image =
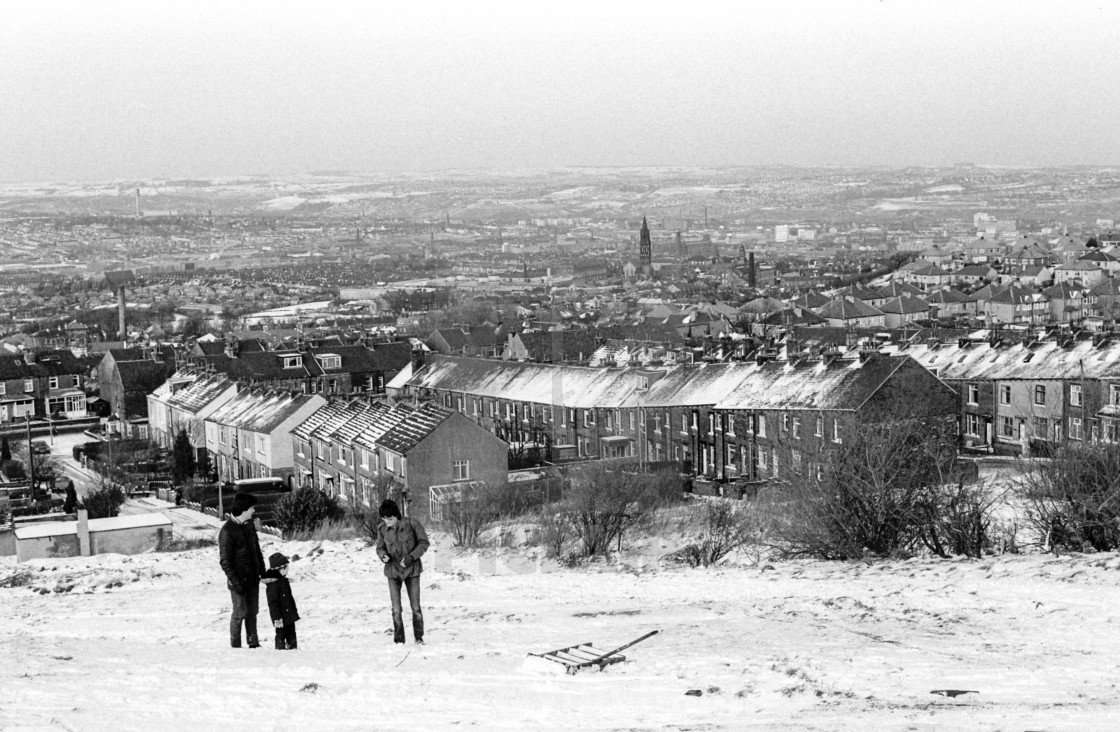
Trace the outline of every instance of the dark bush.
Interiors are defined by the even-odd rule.
[[[79,505],[88,511],[89,518],[105,518],[118,516],[120,507],[125,502],[125,496],[121,488],[114,484],[104,483],[87,492]]]
[[[292,493],[286,494],[274,505],[272,515],[273,523],[287,536],[300,532],[314,531],[325,521],[343,518],[345,513],[335,497],[327,494],[315,487],[305,486]]]

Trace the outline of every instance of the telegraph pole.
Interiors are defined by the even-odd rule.
[[[34,455],[31,437],[30,414],[25,413],[27,447],[28,455],[28,467],[30,482],[30,494],[33,503],[36,497],[36,487],[35,476]]]

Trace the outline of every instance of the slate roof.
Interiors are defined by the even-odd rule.
[[[817,314],[826,319],[855,320],[853,319],[881,316],[882,312],[860,300],[849,300],[845,298],[838,298],[830,301],[816,310]]]
[[[167,396],[160,400],[165,403],[187,413],[194,414],[214,401],[217,397],[234,385],[225,375],[215,374],[204,375],[194,380],[188,385],[180,388],[173,394]],[[174,377],[164,384],[170,384]]]
[[[856,410],[887,382],[889,378],[909,361],[909,357],[877,355],[866,360],[838,360],[828,363],[821,361],[792,364],[781,362],[770,362],[754,366],[753,370],[734,392],[727,394],[715,404],[715,409],[766,410]]]
[[[293,394],[287,391],[261,390],[254,389],[239,393],[212,413],[208,420],[220,424],[267,435],[305,406],[316,401],[323,402],[322,398],[315,395]]]
[[[911,345],[902,352],[912,357],[925,368],[935,371],[942,380],[1000,379],[1049,380],[1084,378],[1120,378],[1120,343],[1110,341],[1100,346],[1094,346],[1091,340],[1072,342],[1067,348],[1055,341],[992,347],[989,343],[947,344],[938,345],[920,344]]]
[[[427,364],[408,381],[412,389],[437,389],[474,394],[482,397],[581,408],[633,406],[638,381],[633,372],[621,369],[592,368],[572,365],[552,365],[437,355],[433,355]]]
[[[598,337],[596,332],[583,330],[563,330],[565,331],[523,332],[518,336],[529,355],[530,359],[548,362],[554,362],[566,360],[587,360],[598,347]]]
[[[924,312],[928,312],[929,308],[928,303],[921,299],[913,297],[898,297],[884,303],[878,307],[883,313],[900,314],[908,314]]]
[[[399,421],[376,440],[378,444],[398,454],[405,454],[454,414],[452,410],[442,406],[433,404],[427,404]]]

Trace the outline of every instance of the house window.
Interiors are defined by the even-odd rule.
[[[1035,436],[1041,439],[1048,439],[1049,435],[1049,420],[1045,417],[1034,417],[1034,432]]]
[[[833,438],[832,438],[835,443],[842,443],[841,434],[841,423],[839,419],[835,419],[833,425]]]
[[[0,395],[6,395],[6,383],[4,382],[0,382]]]
[[[59,389],[59,378],[56,376],[50,376],[49,379],[49,389]]]
[[[30,393],[34,391],[34,381],[31,379],[25,379],[24,382],[24,392]]]
[[[284,369],[291,369],[300,368],[302,364],[302,356],[297,355],[295,356],[287,356],[283,357],[284,365]]]
[[[772,458],[771,462],[772,468],[772,476],[776,478],[779,477],[779,460],[778,451],[776,447],[772,451]]]
[[[1090,438],[1093,443],[1098,442],[1100,437],[1099,424],[1095,419],[1090,422]]]
[[[759,450],[757,456],[757,464],[758,472],[760,476],[765,473],[767,469],[768,455],[765,450]]]
[[[1006,405],[1011,403],[1011,385],[1000,385],[1000,403]]]
[[[788,432],[790,427],[790,415],[787,413],[783,413],[781,421],[781,432]]]
[[[816,417],[815,432],[815,436],[820,437],[824,437],[824,419],[823,415],[819,415]]]
[[[453,481],[465,481],[470,479],[469,460],[457,460],[453,462]]]
[[[366,470],[368,470],[370,465],[369,460],[369,451],[363,448],[360,452],[361,458],[361,467]]]
[[[324,443],[320,442],[316,442],[316,454],[317,458],[321,460],[324,459],[324,453],[325,455],[324,447]]]
[[[505,406],[505,414],[507,420],[513,420],[515,415],[514,405],[508,401]]]
[[[1109,400],[1111,406],[1120,406],[1120,385],[1110,385]]]
[[[1000,417],[1000,436],[1007,438],[1014,438],[1014,418],[1007,416]]]
[[[792,419],[792,434],[795,439],[801,439],[801,418],[798,416],[793,416]]]
[[[761,414],[757,416],[757,436],[764,439],[767,435],[767,420],[765,415]]]
[[[258,454],[263,455],[265,454],[265,449],[266,441],[264,435],[257,435],[257,450]]]
[[[1113,443],[1117,442],[1118,431],[1117,428],[1117,422],[1113,420],[1106,420],[1105,425],[1105,432],[1106,440]]]
[[[394,470],[394,454],[390,452],[386,452],[384,462],[386,471],[392,473]]]
[[[691,417],[691,429],[694,431],[698,429],[698,412],[692,412]]]
[[[341,368],[341,358],[339,355],[329,354],[325,354],[317,357],[320,365],[323,370],[337,369]]]
[[[723,414],[725,432],[728,437],[735,437],[735,420],[733,415],[728,413]]]
[[[714,435],[716,431],[715,428],[715,416],[713,412],[709,412],[708,417],[708,435]]]
[[[479,414],[480,410],[479,399],[472,399],[472,413],[476,418]]]
[[[727,447],[726,462],[726,466],[731,468],[735,468],[735,460],[736,446],[733,444],[728,444]]]
[[[629,429],[633,432],[636,428],[636,413],[632,409],[629,413]]]
[[[794,473],[800,474],[802,469],[802,456],[799,450],[791,450],[790,456],[791,458],[791,467]]]
[[[1034,403],[1037,405],[1045,405],[1046,401],[1046,389],[1045,385],[1035,385],[1034,390]]]
[[[460,414],[464,412],[464,397],[460,396],[456,398],[457,410]]]
[[[1070,404],[1073,406],[1082,406],[1082,390],[1080,385],[1070,385]]]
[[[687,433],[688,429],[688,419],[687,415],[682,415],[681,428],[681,433]]]
[[[1082,423],[1081,418],[1077,418],[1071,417],[1069,421],[1069,439],[1083,440]]]
[[[587,427],[591,426],[593,423],[592,414],[591,410],[584,410],[584,426]]]

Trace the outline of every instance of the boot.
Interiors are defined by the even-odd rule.
[[[241,633],[242,618],[231,618],[229,627],[230,635],[231,648],[242,648]]]
[[[245,627],[247,644],[249,648],[259,648],[260,644],[257,636],[256,617],[245,617]]]

